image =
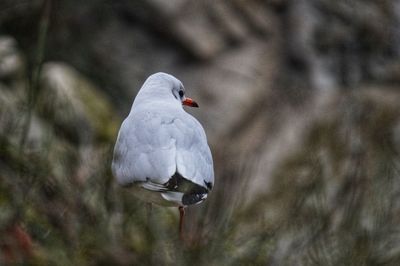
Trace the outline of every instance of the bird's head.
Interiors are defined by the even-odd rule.
[[[172,96],[183,105],[194,107],[200,107],[192,98],[186,97],[185,93],[185,89],[181,81],[169,74],[161,72],[159,72],[150,76],[146,81],[141,90],[147,90],[149,93],[167,96]]]

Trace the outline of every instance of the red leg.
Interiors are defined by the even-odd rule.
[[[184,239],[183,230],[183,226],[184,220],[185,210],[183,206],[179,206],[180,217],[179,230],[180,239],[183,241]]]

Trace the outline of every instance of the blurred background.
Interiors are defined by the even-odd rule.
[[[400,0],[369,1],[365,0],[235,0],[229,1],[149,0],[133,1],[90,0],[2,0],[0,4],[0,264],[59,265],[400,265]],[[188,208],[185,228],[186,242],[178,241],[178,209],[154,207],[152,219],[148,220],[145,206],[127,189],[118,188],[111,175],[110,168],[113,147],[120,124],[129,111],[134,97],[148,75],[161,70],[178,77],[186,87],[187,94],[199,103],[200,109],[187,109],[204,125],[214,158],[216,181],[213,191],[205,203]]]

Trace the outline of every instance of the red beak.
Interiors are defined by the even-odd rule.
[[[194,107],[199,107],[199,106],[193,99],[186,97],[184,101],[182,101],[182,104],[187,106]]]

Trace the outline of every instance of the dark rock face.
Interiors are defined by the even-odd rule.
[[[398,194],[400,138],[399,5],[394,1],[336,1],[320,0],[220,1],[156,0],[134,1],[40,1],[4,0],[0,7],[0,233],[15,225],[21,226],[37,248],[14,261],[42,264],[188,264],[194,261],[221,265],[310,264],[354,265],[373,264],[399,265]],[[155,208],[152,220],[148,221],[142,205],[129,192],[115,187],[109,170],[113,144],[120,121],[129,111],[133,98],[147,76],[158,71],[168,72],[182,80],[190,97],[195,98],[202,108],[190,110],[203,124],[212,147],[216,170],[216,183],[206,202],[188,211],[186,252],[176,251],[177,237],[174,230],[176,214],[173,210]],[[0,252],[0,265],[6,256]]]

